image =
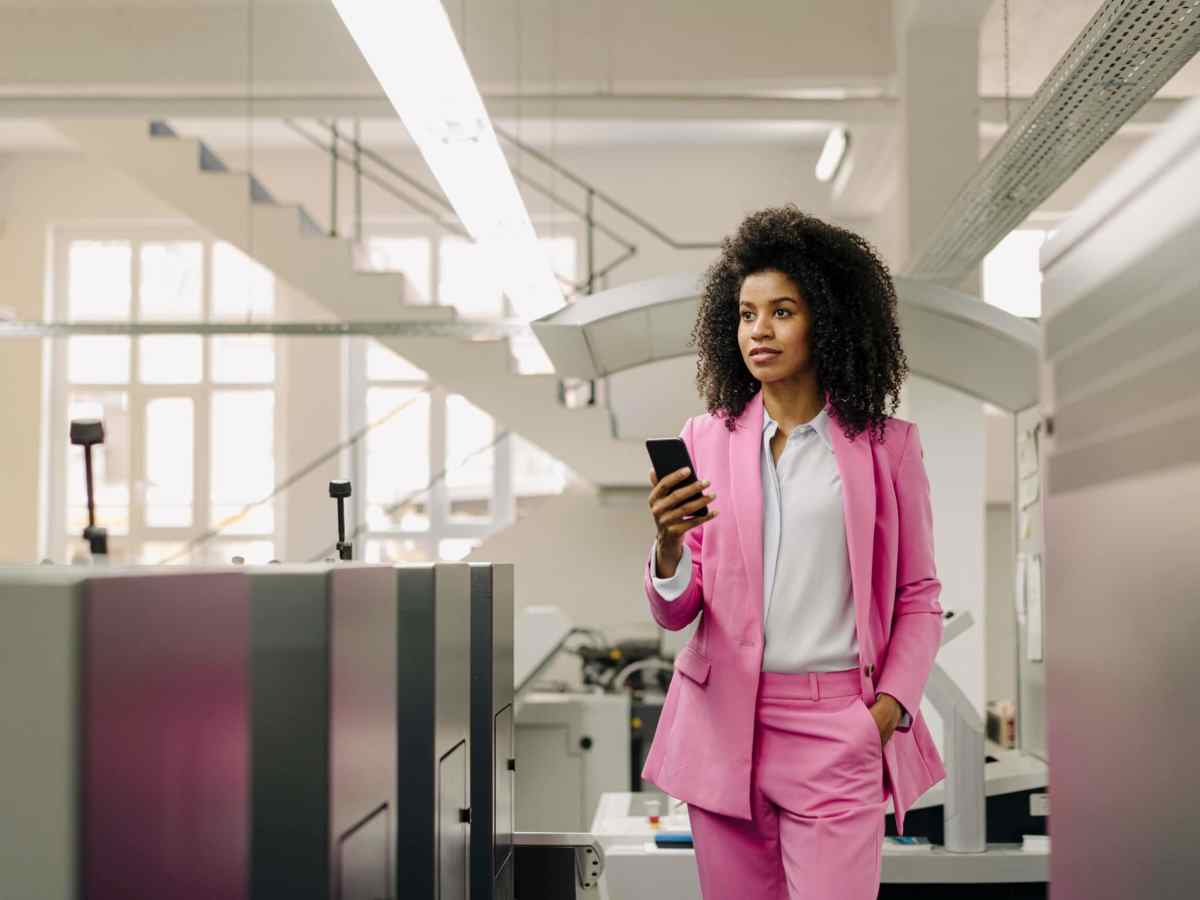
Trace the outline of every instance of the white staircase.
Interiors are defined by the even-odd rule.
[[[232,171],[201,141],[176,135],[166,124],[124,119],[55,120],[54,126],[89,155],[123,172],[215,236],[234,245],[342,320],[452,322],[456,317],[453,307],[405,303],[404,277],[356,270],[354,241],[326,236],[302,207],[279,204],[253,174]],[[610,412],[597,406],[570,410],[558,403],[558,377],[552,374],[524,375],[514,372],[509,340],[475,341],[452,337],[381,337],[381,341],[428,374],[434,382],[462,395],[492,416],[504,428],[517,433],[568,465],[578,476],[598,487],[646,485],[649,466],[641,443],[615,439]]]

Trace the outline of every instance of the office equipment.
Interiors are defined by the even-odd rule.
[[[252,803],[250,875],[252,896],[350,900],[392,896],[392,849],[388,840],[396,812],[396,622],[395,577],[388,566],[320,565],[252,566],[245,571],[250,584],[251,752]]]
[[[98,419],[76,419],[71,422],[69,436],[72,445],[82,446],[84,452],[88,524],[81,535],[88,544],[93,560],[107,557],[107,530],[96,525],[92,447],[104,442],[104,430],[102,421]]]
[[[472,900],[511,900],[514,896],[514,838],[516,757],[513,720],[514,675],[513,671],[514,575],[512,564],[474,563],[470,565],[471,591],[471,890]]]
[[[330,480],[329,485],[329,496],[337,500],[338,528],[338,539],[335,545],[338,553],[338,558],[344,561],[353,560],[353,544],[346,541],[344,501],[352,495],[351,481],[345,480]]]
[[[470,715],[470,572],[467,563],[402,564],[393,568],[397,616],[395,636],[397,641],[397,776],[403,805],[395,819],[394,839],[397,850],[396,883],[403,886],[405,895],[433,900],[467,900],[470,847],[469,747]]]
[[[103,900],[110,897],[165,896],[187,900],[248,898],[250,737],[248,656],[249,584],[242,574],[228,570],[108,569],[38,566],[0,569],[0,734],[4,755],[0,786],[5,812],[0,818],[0,874],[3,896]]]

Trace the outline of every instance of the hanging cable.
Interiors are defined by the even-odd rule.
[[[247,0],[247,49],[246,72],[246,138],[247,172],[250,183],[247,195],[247,253],[249,260],[255,260],[255,234],[253,208],[254,198],[254,143],[253,132],[254,110],[254,66],[255,0]],[[246,284],[246,319],[250,320],[254,307],[254,277],[249,277]]]
[[[1010,105],[1011,97],[1010,72],[1010,38],[1009,23],[1010,19],[1009,0],[1003,0],[1003,61],[1006,129],[1011,125]]]

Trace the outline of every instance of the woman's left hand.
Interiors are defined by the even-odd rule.
[[[878,694],[875,702],[869,709],[880,732],[881,746],[886,744],[898,726],[903,716],[903,712],[899,702],[889,695],[885,694]]]

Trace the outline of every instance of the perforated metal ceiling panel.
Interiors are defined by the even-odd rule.
[[[1152,96],[1200,47],[1200,0],[1106,0],[1047,78],[1023,112],[989,154],[954,201],[907,274],[951,285],[959,283],[1010,230],[1019,224]]]

